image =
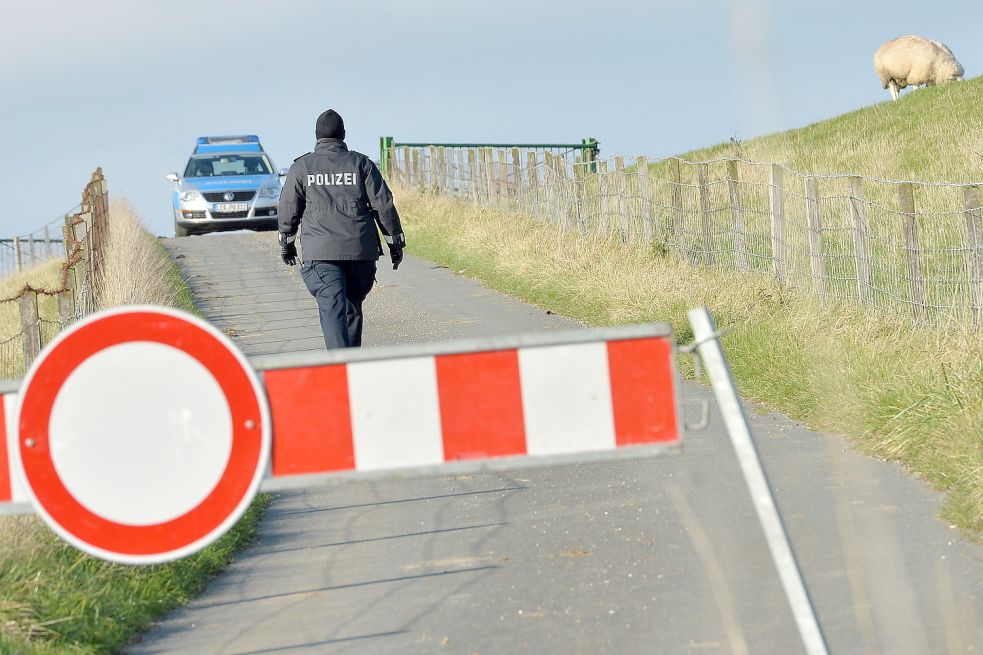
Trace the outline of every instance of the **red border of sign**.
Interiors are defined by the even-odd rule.
[[[98,315],[67,333],[38,359],[21,394],[19,422],[19,453],[26,479],[40,509],[69,535],[99,551],[122,555],[125,561],[164,560],[183,555],[201,540],[209,542],[222,533],[214,534],[252,495],[266,464],[263,434],[268,430],[267,412],[247,363],[232,346],[192,318],[154,308],[141,308],[130,311]],[[97,515],[78,502],[65,487],[54,466],[49,447],[49,421],[57,393],[74,370],[87,359],[105,348],[136,341],[149,341],[178,348],[201,363],[215,379],[229,403],[233,431],[230,457],[218,483],[201,503],[183,515],[163,523],[147,525],[124,525]],[[31,448],[26,445],[30,438],[35,442]]]

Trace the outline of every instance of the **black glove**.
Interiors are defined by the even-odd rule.
[[[392,260],[393,266],[393,270],[397,270],[399,265],[403,259],[403,249],[400,247],[390,246],[390,255]]]
[[[295,242],[293,241],[288,242],[286,236],[282,232],[279,236],[279,240],[281,251],[281,258],[284,263],[289,266],[294,266],[297,262],[297,251]]]

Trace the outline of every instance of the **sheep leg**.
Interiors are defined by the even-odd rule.
[[[899,98],[899,92],[898,85],[896,81],[892,79],[889,82],[889,89],[892,96],[892,101],[897,101]]]

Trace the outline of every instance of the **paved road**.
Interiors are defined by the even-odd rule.
[[[682,455],[669,458],[550,467],[508,473],[349,483],[277,495],[256,542],[194,602],[163,620],[130,653],[482,653],[795,653],[803,651],[718,415],[713,414],[708,430],[688,436]],[[983,548],[969,544],[936,518],[941,497],[893,465],[855,454],[841,438],[809,432],[783,416],[757,411],[752,419],[756,437],[833,653],[962,653],[983,652]],[[313,303],[295,274],[278,263],[272,234],[236,234],[171,240],[166,244],[189,276],[205,313],[251,354],[320,347]],[[367,303],[367,344],[569,327],[570,321],[509,299],[425,261],[409,259],[398,273],[380,269],[379,286]],[[689,398],[706,397],[701,386],[685,385]]]

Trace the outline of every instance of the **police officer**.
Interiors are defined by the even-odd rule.
[[[395,271],[402,260],[405,239],[391,193],[376,165],[365,155],[349,150],[344,142],[345,130],[341,116],[330,108],[317,118],[315,133],[317,139],[315,149],[294,161],[285,180],[278,207],[279,239],[282,261],[291,267],[297,263],[296,239],[299,227],[303,254],[301,275],[307,288],[317,302],[326,348],[357,347],[361,345],[362,321],[362,303],[373,286],[377,260],[383,253],[376,222],[385,236]]]

